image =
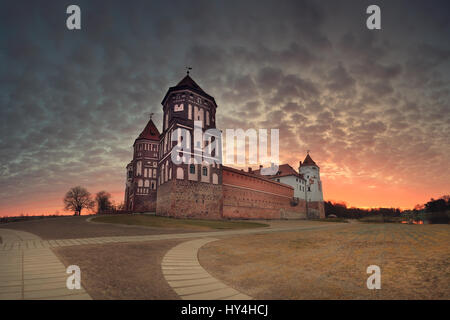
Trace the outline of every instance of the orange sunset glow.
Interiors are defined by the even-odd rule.
[[[110,19],[88,17],[86,32],[73,32],[57,27],[56,13],[30,3],[31,20],[23,9],[11,2],[4,11],[9,13],[2,19],[2,67],[0,73],[1,164],[0,169],[0,216],[65,214],[62,198],[71,187],[83,186],[93,195],[102,190],[109,192],[116,205],[124,201],[126,167],[133,155],[132,146],[152,113],[154,122],[161,132],[163,111],[161,103],[168,88],[177,84],[190,66],[193,79],[217,101],[216,126],[220,129],[279,129],[280,164],[287,163],[297,170],[308,150],[320,169],[324,199],[362,208],[390,207],[408,209],[450,192],[450,51],[448,13],[431,6],[425,10],[412,3],[407,15],[396,3],[389,3],[382,30],[367,30],[364,21],[366,4],[362,1],[350,2],[322,2],[294,1],[279,5],[252,5],[249,0],[232,6],[223,6],[211,1],[206,8],[196,9],[197,4],[181,2],[175,11],[169,4],[142,4],[145,9],[128,9],[117,3],[105,9],[92,2],[84,3],[84,10],[102,13]]]

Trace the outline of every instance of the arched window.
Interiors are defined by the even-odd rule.
[[[218,184],[218,176],[215,172],[212,177],[213,179],[213,184]]]
[[[207,167],[203,167],[202,170],[202,172],[203,176],[207,176],[208,174],[208,168]]]
[[[195,174],[195,165],[194,164],[190,164],[190,172],[191,174]]]

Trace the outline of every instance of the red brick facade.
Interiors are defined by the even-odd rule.
[[[216,184],[204,183],[186,180],[173,179],[158,187],[156,211],[157,215],[185,218],[220,219],[222,218],[222,210],[223,198],[222,185]]]
[[[294,191],[292,187],[287,185],[275,182],[260,176],[227,167],[223,167],[223,218],[260,219],[306,219],[306,209],[304,200],[296,202],[293,197]]]
[[[157,193],[156,213],[159,215],[184,218],[218,219],[224,218],[235,219],[306,219],[306,205],[304,200],[295,201],[293,197],[293,187],[269,180],[257,175],[251,174],[235,169],[222,166],[222,184],[214,184],[178,179],[173,179],[159,186]]]

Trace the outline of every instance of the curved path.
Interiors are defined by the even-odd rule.
[[[222,299],[245,300],[251,299],[251,297],[241,293],[213,277],[201,266],[198,260],[198,250],[205,244],[217,240],[213,238],[203,238],[182,243],[169,250],[162,260],[162,270],[165,278],[174,291],[184,300],[215,300]]]
[[[334,224],[328,223],[323,225],[285,226],[273,226],[266,228],[203,232],[129,236],[118,236],[54,240],[44,240],[33,234],[26,232],[0,228],[0,299],[91,299],[84,289],[70,290],[66,288],[66,281],[69,276],[66,272],[66,268],[53,253],[50,248],[77,245],[148,241],[171,239],[195,239],[181,244],[171,249],[164,258],[162,265],[163,273],[169,284],[182,299],[251,299],[251,297],[242,294],[209,275],[199,264],[197,256],[198,249],[205,244],[216,239],[211,237],[229,236],[244,234],[257,234],[277,232],[286,232],[319,229],[335,228],[344,225],[340,223]]]
[[[92,299],[83,288],[71,290],[67,288],[66,283],[67,279],[70,275],[66,273],[66,268],[48,247],[42,246],[42,240],[35,235],[27,232],[5,229],[0,230],[1,243],[0,241],[0,247],[7,247],[9,250],[0,250],[0,300],[33,299]]]

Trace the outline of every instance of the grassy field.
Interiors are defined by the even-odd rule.
[[[159,228],[175,228],[199,230],[214,230],[221,229],[225,230],[230,229],[245,229],[252,228],[267,227],[267,224],[243,221],[210,220],[188,219],[179,219],[147,215],[116,215],[114,216],[107,216],[95,217],[90,221],[97,222],[119,224],[145,226]]]
[[[344,223],[348,223],[348,219],[344,218],[340,218],[336,217],[336,218],[313,219],[311,221],[328,222],[333,222]]]
[[[335,229],[253,235],[244,235],[213,242],[200,249],[199,254],[200,263],[214,276],[244,293],[258,299],[450,299],[450,225],[441,225],[364,224],[347,224]],[[369,275],[366,270],[369,265],[378,265],[381,269],[381,290],[367,290],[366,282]]]

